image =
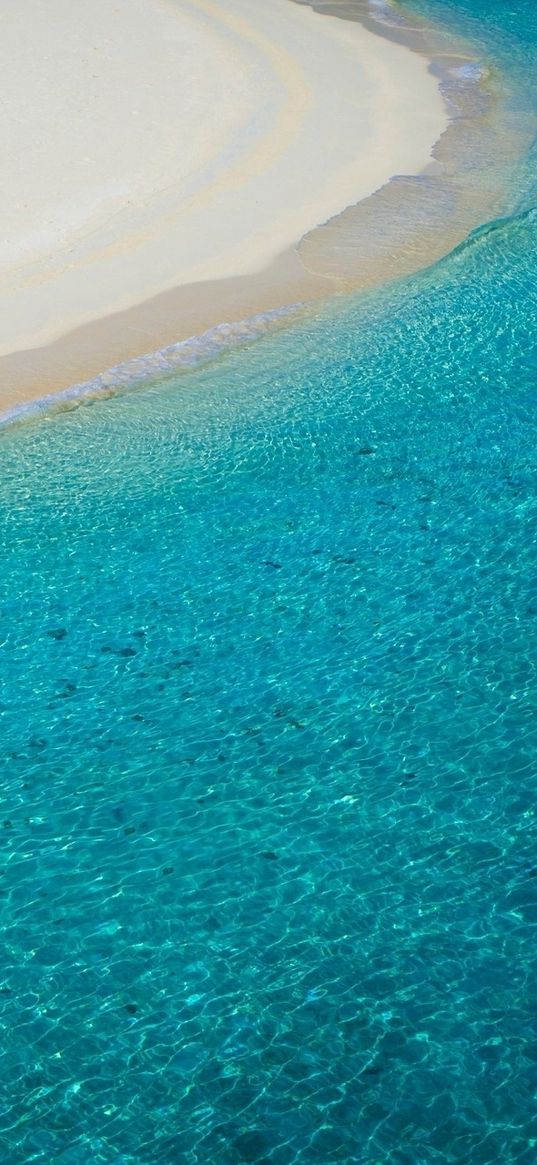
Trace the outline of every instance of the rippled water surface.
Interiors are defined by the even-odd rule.
[[[317,317],[174,381],[2,433],[0,444],[2,672],[0,678],[2,955],[0,977],[3,1160],[10,1165],[329,1165],[533,1165],[537,1159],[537,885],[536,772],[537,550],[536,545],[537,219],[528,203],[519,213],[479,234],[431,272],[365,300],[344,301]]]

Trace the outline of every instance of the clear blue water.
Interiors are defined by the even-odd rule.
[[[2,780],[1,1159],[10,1165],[351,1165],[533,1165],[537,1159],[537,770],[537,422],[537,213],[532,211],[530,161],[519,212],[483,231],[433,270],[365,299],[355,298],[181,379],[2,433],[0,564]],[[519,76],[531,63],[537,35],[532,7],[498,1],[470,6],[492,54],[511,44]],[[420,5],[469,28],[463,3]]]

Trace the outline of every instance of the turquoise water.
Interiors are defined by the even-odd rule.
[[[8,1165],[318,1165],[534,1164],[537,1159],[537,816],[537,506],[535,397],[537,378],[537,222],[528,161],[517,212],[479,233],[435,269],[372,297],[343,301],[310,320],[177,380],[1,433],[2,786],[1,1140]],[[537,34],[531,6],[497,2],[471,6],[493,53],[510,44],[518,70],[528,69]],[[463,4],[426,5],[468,27]]]

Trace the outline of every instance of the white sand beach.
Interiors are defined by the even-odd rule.
[[[253,277],[251,311],[293,301],[301,284],[298,267],[286,288],[285,266],[270,267],[310,230],[381,187],[392,175],[417,173],[430,162],[432,146],[446,127],[447,115],[437,84],[423,58],[364,29],[361,24],[319,14],[290,0],[53,0],[5,0],[0,43],[1,139],[4,179],[0,189],[0,355],[29,353],[27,361],[0,363],[4,398],[25,394],[24,381],[62,387],[72,378],[199,330],[248,306],[248,278]],[[181,288],[195,290],[177,301],[163,328],[142,306],[162,293]],[[82,358],[62,364],[61,340],[86,328],[77,345]],[[260,295],[259,273],[271,269],[269,297]],[[234,282],[241,295],[222,296],[220,310],[218,289]],[[99,320],[106,343],[86,329]],[[113,328],[133,308],[137,321]],[[43,356],[56,345],[58,355],[51,362]]]

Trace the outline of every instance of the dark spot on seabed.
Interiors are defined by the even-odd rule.
[[[279,860],[279,855],[273,851],[264,851],[261,855],[264,859],[272,861]]]
[[[170,875],[174,873],[174,867],[168,866],[167,866],[162,869],[162,874],[165,875]]]
[[[255,1162],[260,1165],[267,1160],[265,1153],[268,1148],[264,1135],[256,1130],[252,1130],[238,1136],[233,1143],[233,1147],[239,1154],[239,1161],[251,1163]]]
[[[272,560],[264,560],[262,564],[273,569],[282,569],[282,564],[276,561]]]
[[[372,455],[377,451],[370,446],[363,446],[357,450],[357,455],[362,456],[367,456]]]
[[[136,1005],[132,1003],[128,1003],[125,1005],[125,1009],[129,1014],[133,1015],[137,1013],[138,1009],[137,1005]]]
[[[66,637],[68,633],[66,628],[61,627],[59,628],[51,629],[46,632],[49,637],[57,641],[61,641]]]
[[[103,645],[101,648],[101,653],[110,653],[129,658],[137,655],[137,651],[133,647],[115,648],[110,645]]]
[[[414,772],[409,772],[403,774],[400,784],[405,784],[410,782],[417,778],[417,774]]]

